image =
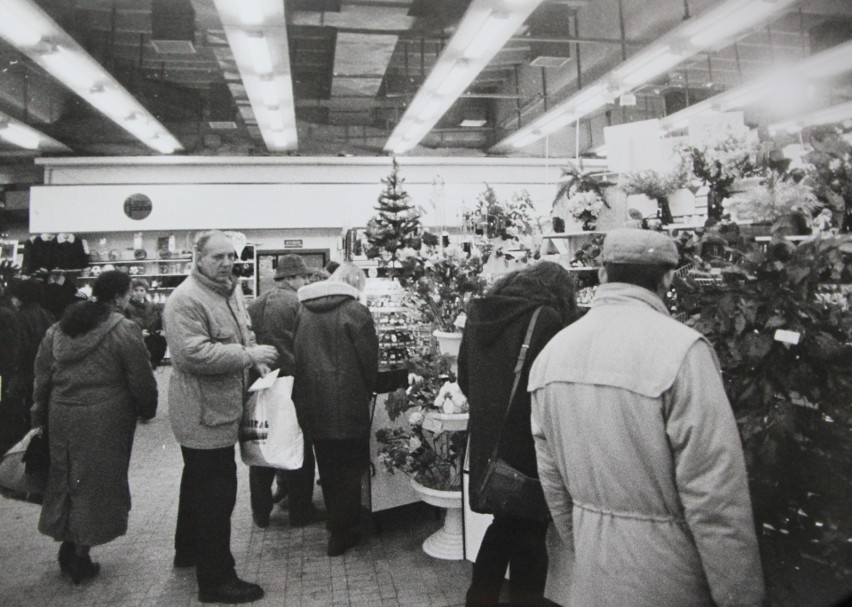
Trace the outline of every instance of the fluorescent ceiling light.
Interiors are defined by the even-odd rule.
[[[478,59],[487,53],[489,49],[495,46],[495,41],[499,42],[503,38],[505,37],[504,30],[513,29],[507,34],[511,35],[515,30],[517,26],[507,13],[501,13],[489,12],[488,16],[484,19],[479,29],[461,55],[468,60]]]
[[[246,42],[256,73],[263,75],[272,73],[273,69],[269,46],[265,36],[261,33],[246,33],[245,38]]]
[[[281,101],[276,81],[271,75],[260,79],[260,83],[259,88],[265,105],[269,107],[277,106]]]
[[[61,74],[61,79],[68,85],[77,92],[81,89],[88,92],[104,78],[104,69],[87,56],[72,52],[61,47],[56,47],[53,51],[40,55],[52,73],[57,77]]]
[[[463,61],[459,61],[453,65],[449,72],[442,82],[438,87],[436,92],[440,96],[445,96],[452,93],[458,95],[461,91],[456,90],[463,86],[465,80],[471,77],[471,73],[470,64]]]
[[[522,136],[512,143],[512,146],[516,148],[526,147],[528,145],[536,141],[542,137],[544,134],[538,131],[534,131],[524,136]]]
[[[267,114],[267,123],[269,127],[272,131],[280,131],[284,130],[284,118],[280,109],[276,108],[270,110]]]
[[[289,139],[284,131],[273,131],[271,137],[274,146],[280,148],[286,148],[289,142]]]
[[[40,141],[39,135],[32,130],[16,124],[7,124],[4,128],[0,129],[0,137],[10,143],[28,149],[38,149]]]
[[[157,134],[156,136],[146,141],[146,144],[164,154],[168,154],[173,153],[177,148],[170,139]]]
[[[0,3],[0,36],[16,47],[29,47],[37,45],[43,37],[43,33],[32,27],[24,15],[21,15],[15,7],[8,3]]]
[[[696,24],[697,32],[689,36],[689,41],[693,46],[703,48],[714,44],[739,32],[749,28],[765,19],[777,10],[776,2],[772,0],[745,0],[747,1],[728,2],[709,12],[705,15],[698,16],[700,23]]]
[[[498,3],[493,0],[472,0],[454,33],[384,146],[384,150],[400,153],[417,145],[419,139],[409,145],[401,143],[401,138],[410,132],[412,119],[416,117],[425,125],[420,129],[424,136],[459,96],[465,88],[484,68],[543,0],[526,0],[522,2],[504,0],[499,3],[498,12],[494,10]]]
[[[848,119],[852,117],[852,102],[847,102],[800,116],[795,119],[775,123],[769,126],[770,132],[777,132],[782,131],[795,132],[804,127],[838,123]]]
[[[264,14],[259,4],[258,0],[241,0],[237,6],[242,24],[250,26],[254,26],[262,24],[264,20]]]
[[[103,113],[116,120],[125,120],[133,114],[135,107],[118,91],[102,89],[93,90],[87,98],[88,102]]]
[[[575,122],[578,118],[578,114],[571,112],[567,112],[557,115],[551,119],[540,124],[538,130],[545,135],[549,134],[563,127]]]
[[[460,127],[467,128],[476,128],[484,126],[488,121],[485,119],[463,119],[460,123]]]
[[[575,95],[556,106],[579,114],[578,119],[585,113],[594,111],[625,90],[619,90],[620,86],[610,88],[610,82],[633,88],[665,72],[709,46],[710,32],[720,23],[724,23],[725,36],[734,36],[793,4],[794,0],[726,0],[714,8],[676,27],[653,44],[628,59],[590,86],[580,90]],[[524,127],[523,133],[539,132],[541,137],[546,134],[541,126],[548,119],[543,116]],[[498,151],[506,146],[517,146],[518,139],[512,135],[497,143],[491,150]],[[596,89],[604,95],[596,98],[587,91]],[[689,44],[689,38],[693,38],[702,44]],[[760,10],[745,8],[751,5],[759,5]],[[735,15],[735,19],[728,18],[723,15]]]
[[[681,56],[674,53],[667,47],[659,47],[640,59],[636,63],[629,59],[629,64],[618,75],[621,82],[632,87],[637,86],[652,79],[676,65],[682,60]]]

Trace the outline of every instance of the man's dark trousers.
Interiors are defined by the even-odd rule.
[[[315,464],[313,445],[309,439],[305,436],[304,445],[304,457],[302,469],[282,471],[286,482],[290,520],[298,523],[308,520],[313,514],[314,508],[312,499],[313,495]],[[272,484],[279,469],[257,466],[250,466],[250,494],[252,511],[256,518],[264,519],[269,517],[274,505],[272,495]]]
[[[216,449],[195,449],[181,446],[184,465],[181,482],[175,542],[176,555],[195,558],[197,583],[200,590],[210,590],[236,577],[235,562],[230,549],[231,516],[236,502],[237,480],[234,446]]]

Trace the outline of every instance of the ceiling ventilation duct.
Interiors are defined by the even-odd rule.
[[[544,3],[535,11],[530,25],[531,47],[531,58],[530,65],[538,67],[549,68],[564,66],[570,59],[570,43],[546,40],[564,38],[569,32],[569,11],[564,5]]]
[[[151,16],[151,44],[159,54],[194,54],[195,13],[191,0],[153,0]]]

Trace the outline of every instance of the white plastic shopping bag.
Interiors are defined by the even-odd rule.
[[[240,446],[241,458],[246,465],[264,466],[290,470],[301,469],[303,462],[304,438],[296,416],[295,408],[291,396],[294,378],[291,376],[275,377],[271,383],[268,376],[257,381],[250,389],[251,394],[246,405],[240,431]]]

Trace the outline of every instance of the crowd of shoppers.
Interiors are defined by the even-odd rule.
[[[458,360],[459,385],[470,401],[469,458],[472,509],[488,513],[476,494],[494,452],[528,478],[541,481],[534,498],[547,504],[544,517],[497,513],[486,532],[475,562],[466,605],[498,605],[507,571],[509,604],[592,606],[761,605],[763,584],[742,450],[713,349],[701,335],[670,318],[663,301],[679,257],[672,239],[656,232],[630,229],[612,231],[604,239],[599,287],[589,312],[577,321],[573,278],[562,266],[544,261],[503,277],[471,305]],[[248,382],[274,368],[294,377],[293,398],[305,439],[304,467],[279,479],[289,494],[290,524],[297,526],[321,519],[311,500],[317,466],[328,516],[328,556],[339,556],[359,543],[361,478],[369,463],[370,406],[378,371],[378,341],[371,313],[362,302],[365,274],[348,261],[318,280],[299,255],[277,260],[276,287],[246,307],[233,270],[236,252],[226,233],[211,230],[197,238],[192,272],[168,299],[161,322],[171,352],[170,421],[183,461],[175,537],[174,567],[195,567],[200,602],[244,603],[263,598],[261,586],[238,579],[230,546],[231,520],[237,493],[235,450]],[[147,285],[121,272],[106,271],[95,280],[91,300],[68,305],[57,323],[42,306],[36,281],[23,281],[10,289],[12,307],[0,298],[0,332],[8,344],[0,360],[4,404],[9,390],[18,389],[30,412],[0,409],[3,419],[17,415],[16,435],[28,427],[49,428],[50,472],[38,529],[60,542],[59,568],[77,583],[100,572],[88,550],[126,533],[130,503],[127,469],[137,420],[155,416],[158,394],[144,337],[160,330],[160,316],[146,299]],[[268,526],[275,469],[253,467],[250,473],[252,513],[257,526]]]

